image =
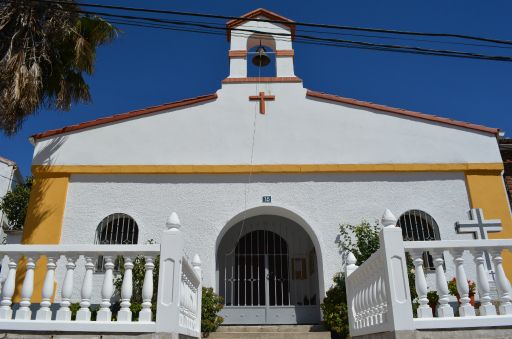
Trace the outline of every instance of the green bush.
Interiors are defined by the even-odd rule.
[[[5,215],[8,221],[8,223],[5,228],[7,230],[22,230],[26,216],[27,209],[32,185],[32,178],[28,177],[25,182],[26,183],[17,184],[13,190],[6,193],[4,197],[0,199],[0,209]]]
[[[375,252],[379,249],[379,236],[380,228],[378,222],[372,225],[367,220],[363,220],[359,225],[342,224],[339,226],[340,234],[338,245],[343,254],[347,254],[349,251],[353,253],[357,260],[356,265],[360,265],[370,257]]]
[[[209,333],[213,332],[223,323],[224,319],[217,314],[222,310],[223,306],[223,298],[217,295],[213,292],[213,288],[209,288],[203,287],[202,292],[202,307],[201,330],[204,337],[208,337]]]
[[[332,331],[338,334],[343,338],[349,337],[349,331],[347,301],[345,282],[345,278],[343,274],[339,273],[333,278],[334,284],[327,292],[321,307],[323,314],[325,325]]]

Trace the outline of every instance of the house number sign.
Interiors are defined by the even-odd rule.
[[[265,203],[271,203],[271,196],[263,196],[262,198],[262,202]]]

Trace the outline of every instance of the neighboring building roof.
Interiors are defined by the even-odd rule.
[[[450,119],[413,111],[397,108],[387,106],[358,100],[325,93],[308,90],[306,95],[310,97],[347,104],[396,114],[421,119],[446,124],[465,128],[489,133],[496,134],[500,133],[498,128],[493,128],[475,124]]]
[[[270,20],[274,21],[278,21],[282,24],[290,28],[292,41],[294,39],[295,33],[295,26],[294,21],[275,13],[265,9],[261,8],[254,10],[243,15],[239,19],[235,19],[227,22],[226,26],[228,30],[227,31],[227,38],[230,42],[231,34],[231,29],[238,26],[259,16],[262,16]]]
[[[2,162],[10,166],[16,166],[16,163],[15,162],[8,159],[0,156],[0,162]]]
[[[31,136],[32,139],[39,139],[73,131],[80,130],[105,124],[119,121],[133,118],[149,114],[192,105],[216,99],[218,94],[211,94],[187,99],[146,108],[132,111],[98,119],[68,126],[58,129],[51,130],[36,134]]]

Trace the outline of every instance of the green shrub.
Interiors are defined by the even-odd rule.
[[[348,312],[345,282],[345,278],[343,274],[339,273],[333,278],[334,284],[327,292],[321,307],[323,314],[325,325],[332,331],[338,334],[343,338],[348,337],[349,333]]]
[[[208,337],[209,333],[213,332],[223,323],[224,319],[217,314],[222,310],[223,306],[223,298],[217,295],[213,292],[213,288],[209,288],[203,287],[202,292],[202,307],[201,330],[204,337]]]
[[[6,230],[22,230],[26,216],[27,209],[32,185],[32,178],[30,177],[26,179],[25,183],[17,184],[13,190],[6,193],[4,197],[0,199],[0,211],[4,213],[9,223],[5,227]]]
[[[373,225],[363,219],[359,225],[342,224],[339,226],[340,232],[340,240],[338,243],[340,250],[345,254],[352,252],[357,260],[356,265],[360,266],[365,261],[375,252],[379,249],[379,237],[380,227],[377,221]]]

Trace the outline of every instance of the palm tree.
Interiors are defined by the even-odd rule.
[[[72,0],[64,0],[56,2],[49,2],[33,0],[7,0],[0,4],[0,128],[6,135],[12,135],[19,131],[25,119],[41,108],[54,109],[68,111],[73,103],[90,102],[91,98],[88,86],[84,79],[84,73],[93,74],[97,47],[112,40],[116,37],[118,30],[100,17],[81,15],[79,6]]]

